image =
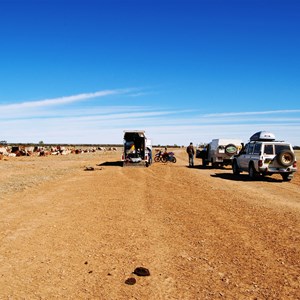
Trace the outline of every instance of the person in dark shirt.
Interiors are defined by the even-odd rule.
[[[188,154],[189,162],[189,167],[193,167],[194,165],[194,155],[195,153],[192,141],[189,146],[188,146],[186,150]]]

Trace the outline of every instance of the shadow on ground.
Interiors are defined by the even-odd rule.
[[[207,166],[199,165],[195,165],[192,167],[186,166],[187,168],[202,169],[213,170],[211,169],[220,170],[230,170],[230,168],[226,167],[219,167]]]
[[[115,161],[111,162],[104,162],[96,165],[99,166],[110,166],[121,167],[123,166],[123,162],[121,161]]]
[[[231,173],[215,173],[217,174],[212,174],[211,177],[219,178],[227,180],[240,181],[248,182],[255,181],[271,182],[276,183],[283,182],[283,180],[278,179],[267,176],[263,177],[263,176],[258,177],[257,179],[253,180],[249,178],[248,174],[245,174],[235,175]]]

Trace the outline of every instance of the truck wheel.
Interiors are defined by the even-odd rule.
[[[236,160],[234,160],[232,166],[233,174],[235,175],[239,175],[240,173],[240,169],[239,168]]]
[[[253,163],[249,165],[248,174],[249,172],[249,178],[252,180],[254,180],[258,178],[259,174],[255,169],[254,165],[253,164]]]
[[[172,160],[173,163],[176,163],[177,159],[176,161],[176,157],[173,157]]]
[[[286,167],[290,166],[294,163],[295,159],[295,157],[294,153],[288,150],[287,151],[283,151],[278,154],[276,158],[278,163],[284,167]]]

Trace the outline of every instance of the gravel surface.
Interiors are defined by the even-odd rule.
[[[292,182],[283,182],[278,175],[250,182],[246,173],[238,177],[233,175],[230,168],[218,169],[200,167],[201,160],[196,159],[196,168],[188,168],[185,150],[174,150],[177,156],[177,163],[156,163],[148,168],[123,168],[114,162],[120,160],[120,152],[86,153],[77,155],[40,157],[23,157],[0,161],[0,299],[215,299],[300,299],[300,177],[298,172]],[[134,272],[138,268],[147,268],[150,276],[137,276]],[[87,166],[95,170],[86,171]]]

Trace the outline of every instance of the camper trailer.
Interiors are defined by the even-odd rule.
[[[146,137],[145,131],[141,130],[136,130],[130,131],[124,130],[124,143],[122,156],[123,166],[144,166],[148,167],[152,162],[152,147],[151,140]]]
[[[199,158],[202,158],[203,166],[207,166],[210,162],[213,167],[231,165],[234,155],[238,153],[241,150],[242,146],[242,141],[237,139],[213,139],[206,147],[205,149],[201,151]]]

